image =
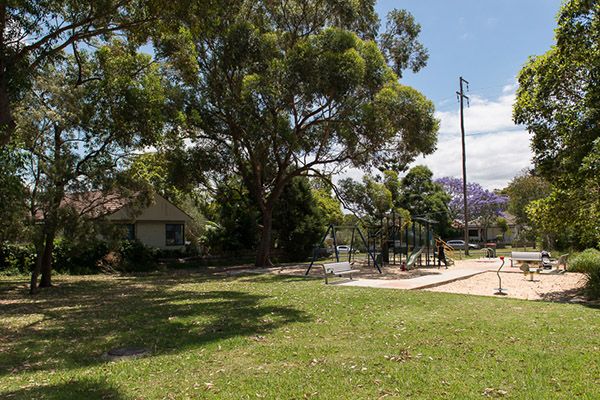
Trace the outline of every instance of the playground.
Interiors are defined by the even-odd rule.
[[[581,273],[566,272],[568,254],[564,254],[557,260],[551,260],[549,253],[537,251],[511,251],[509,258],[496,253],[496,245],[489,243],[479,252],[480,258],[462,259],[461,253],[435,235],[435,221],[414,217],[411,223],[403,222],[401,217],[393,213],[382,217],[379,225],[361,229],[355,226],[329,226],[309,264],[277,267],[253,272],[262,272],[287,275],[301,275],[324,278],[326,284],[412,290],[416,289],[474,295],[507,297],[531,300],[562,302],[581,302],[580,290],[586,281]],[[325,248],[327,257],[319,257]]]
[[[456,260],[453,265],[437,267],[423,265],[409,270],[403,269],[401,265],[383,265],[381,274],[373,267],[364,262],[358,266],[359,272],[352,273],[352,280],[346,276],[329,283],[333,286],[363,286],[393,289],[420,289],[429,291],[500,297],[496,294],[499,283],[497,272],[502,263],[500,259],[479,258],[481,259]],[[507,260],[500,273],[505,295],[504,297],[531,300],[559,302],[578,302],[583,300],[578,293],[585,279],[582,274],[570,272],[559,274],[542,273],[531,276],[524,275],[518,265],[510,267],[510,260]],[[276,267],[263,271],[269,273],[287,275],[305,275],[306,265]],[[320,264],[315,264],[308,274],[312,277],[324,277],[324,272]]]

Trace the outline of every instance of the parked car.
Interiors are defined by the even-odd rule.
[[[446,242],[448,243],[447,244],[452,247],[456,250],[464,250],[465,248],[465,244],[464,240],[450,240]],[[476,244],[469,243],[469,249],[479,249],[480,247]]]
[[[349,254],[350,252],[350,246],[346,245],[338,245],[337,248],[338,254]],[[354,254],[355,253],[359,253],[359,250],[355,249],[353,249]]]

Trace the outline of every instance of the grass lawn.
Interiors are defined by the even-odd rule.
[[[427,292],[327,286],[321,280],[299,277],[252,275],[220,277],[184,271],[147,276],[127,277],[113,276],[55,277],[58,286],[31,298],[26,292],[27,278],[0,278],[0,398],[5,399],[258,399],[374,399],[386,397],[425,399],[478,399],[487,398],[542,399],[600,399],[600,310],[592,305],[560,304]],[[104,361],[101,355],[107,350],[122,346],[144,346],[152,349],[152,356],[134,360]]]

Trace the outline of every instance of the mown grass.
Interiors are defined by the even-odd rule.
[[[587,305],[549,303],[426,292],[328,286],[318,279],[264,275],[210,276],[182,271],[149,276],[127,277],[110,276],[56,277],[57,286],[32,298],[26,292],[27,278],[0,278],[0,398],[15,399],[189,399],[303,399],[445,398],[450,399],[509,398],[517,399],[600,398],[600,317],[598,308]],[[102,360],[101,353],[119,346],[144,346],[153,349],[151,357],[113,362]]]

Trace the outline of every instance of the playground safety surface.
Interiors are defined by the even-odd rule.
[[[433,291],[492,296],[496,293],[499,285],[499,279],[496,273],[502,264],[500,259],[481,258],[483,259],[458,260],[449,268],[433,266],[422,266],[404,272],[399,265],[386,265],[382,270],[383,274],[379,274],[373,266],[361,265],[359,273],[352,275],[352,281],[346,277],[330,280],[330,286],[345,286],[396,289],[421,289]],[[510,267],[510,262],[506,258],[506,262],[501,271],[502,287],[506,289],[506,297],[533,300],[564,302],[584,302],[579,292],[584,283],[583,275],[569,272],[564,274],[544,273],[534,276],[533,280],[523,275],[518,266]],[[285,275],[304,276],[308,267],[307,265],[279,267],[244,272],[268,273]],[[313,277],[323,277],[323,270],[320,264],[315,264],[311,269],[309,275]]]

